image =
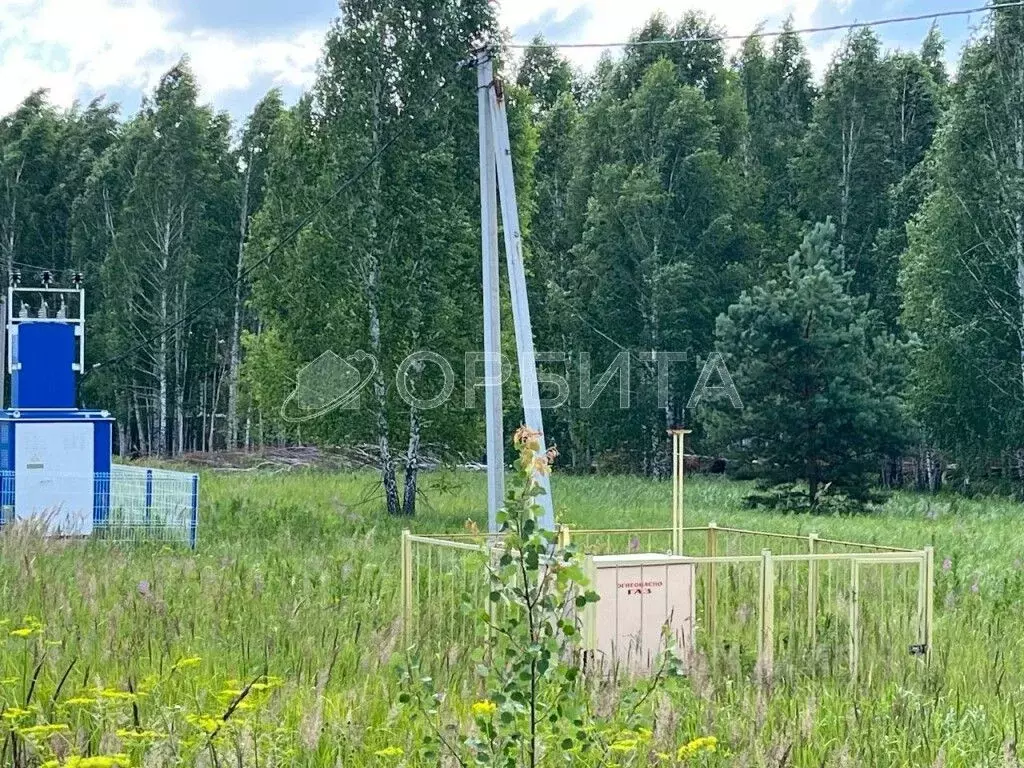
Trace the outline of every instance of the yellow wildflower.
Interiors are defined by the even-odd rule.
[[[124,741],[152,741],[163,737],[163,734],[150,730],[141,730],[119,729],[116,733],[118,737]]]
[[[612,743],[610,746],[610,750],[614,752],[627,752],[635,750],[639,744],[639,740],[634,738],[629,739],[621,739]]]
[[[641,727],[637,732],[639,739],[644,742],[649,741],[653,737],[653,733],[652,729]]]
[[[521,447],[528,448],[534,451],[539,451],[540,439],[542,433],[522,424],[515,432],[513,438],[514,444]]]
[[[68,725],[61,723],[53,723],[51,724],[41,724],[17,729],[18,734],[24,737],[35,738],[46,738],[60,732],[69,731]]]
[[[256,692],[271,690],[280,686],[283,684],[283,679],[279,677],[269,676],[262,681],[256,682],[250,686],[250,690]]]
[[[3,711],[2,717],[9,720],[16,720],[33,714],[31,710],[18,707],[11,707]]]
[[[64,704],[68,706],[87,706],[96,703],[96,699],[84,696],[79,696],[77,697],[73,697],[65,701]]]
[[[130,768],[130,759],[127,754],[119,754],[84,757],[71,755],[63,765],[63,768]],[[62,768],[59,760],[50,760],[42,764],[41,768]]]
[[[703,752],[714,752],[717,748],[717,739],[712,736],[695,738],[688,743],[679,747],[676,757],[680,761],[688,760],[697,755]]]
[[[189,714],[186,718],[187,722],[199,728],[207,733],[211,734],[218,730],[221,723],[218,719],[209,715],[201,715]]]
[[[14,637],[21,638],[27,638],[42,632],[43,626],[39,619],[33,616],[25,616],[23,619],[24,626],[13,630],[9,634]]]
[[[497,711],[497,706],[492,700],[481,700],[474,703],[471,708],[472,714],[477,717],[490,717]]]
[[[395,746],[390,746],[374,752],[375,756],[388,758],[395,757],[399,757],[403,755],[404,751],[401,747]]]
[[[137,690],[141,692],[150,690],[160,683],[160,677],[154,674],[149,674],[138,683]]]
[[[8,678],[0,679],[0,685],[4,685],[6,686],[10,685],[14,685],[20,682],[20,679],[16,677],[10,677]]]
[[[172,671],[184,669],[198,666],[202,662],[202,658],[198,656],[189,657],[180,659],[171,667]]]

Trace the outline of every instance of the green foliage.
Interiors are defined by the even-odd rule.
[[[572,94],[574,87],[574,74],[570,65],[556,49],[542,47],[547,43],[542,35],[537,35],[530,42],[538,46],[527,49],[517,70],[516,84],[534,96],[533,109],[543,116],[551,111],[564,94]]]
[[[766,51],[760,38],[752,37],[745,41],[736,63],[749,121],[749,135],[744,167],[747,174],[763,191],[755,198],[760,204],[763,226],[769,235],[770,261],[777,261],[786,257],[798,244],[800,227],[799,190],[793,160],[798,156],[801,141],[809,125],[816,93],[812,81],[811,67],[802,40],[792,31],[792,20],[788,18],[783,33],[775,41],[770,51]]]
[[[911,400],[931,442],[959,459],[964,477],[988,473],[993,464],[1000,468],[988,481],[1019,489],[1019,437],[1024,429],[1024,231],[1024,190],[1019,182],[1024,168],[1021,139],[1024,122],[1024,46],[1020,44],[1024,18],[1019,9],[994,13],[984,35],[965,51],[948,118],[931,153],[926,199],[909,229],[909,245],[902,261],[903,320],[923,341],[913,360]]]
[[[727,401],[713,414],[719,441],[766,487],[805,485],[794,497],[813,508],[827,495],[839,493],[865,499],[873,482],[870,474],[886,454],[898,454],[908,428],[898,390],[905,347],[888,335],[876,312],[868,311],[866,298],[849,294],[853,273],[844,268],[844,248],[833,245],[835,227],[830,223],[816,225],[790,258],[784,275],[746,293],[718,319],[717,342],[745,406],[736,413]],[[791,505],[794,499],[785,494],[781,501]]]
[[[926,42],[927,61],[912,53],[882,55],[876,33],[868,29],[852,32],[826,73],[824,85],[813,111],[813,119],[796,165],[799,173],[801,206],[810,220],[822,220],[830,215],[837,223],[839,243],[845,248],[848,267],[855,270],[854,289],[870,296],[873,307],[882,310],[885,321],[894,327],[899,310],[895,265],[904,225],[913,208],[889,203],[891,192],[920,161],[931,142],[941,115],[942,83],[935,81],[941,66],[934,61],[936,47],[942,42],[933,28]]]
[[[300,367],[329,349],[344,357],[359,349],[374,353],[389,380],[377,382],[358,408],[295,427],[281,423],[276,414],[281,402],[261,401],[260,412],[293,440],[300,433],[321,442],[374,442],[407,438],[413,427],[408,406],[401,401],[393,381],[398,364],[413,350],[428,349],[444,353],[455,365],[469,349],[481,304],[477,294],[464,291],[468,276],[479,272],[476,198],[467,192],[476,185],[476,97],[466,85],[471,74],[454,66],[465,56],[465,40],[488,37],[494,20],[487,2],[447,3],[421,15],[410,2],[372,3],[346,3],[341,20],[326,36],[323,65],[310,94],[283,119],[269,160],[266,201],[254,225],[249,252],[265,253],[313,207],[328,201],[324,214],[314,219],[271,265],[257,271],[252,299],[264,333],[272,329]],[[452,408],[441,417],[420,413],[432,441],[462,447],[470,444],[479,416]],[[511,106],[510,115],[524,126],[513,138],[523,163],[530,163],[536,140],[529,134],[528,109]],[[267,391],[278,392],[277,379],[296,372],[252,367],[247,361],[249,378],[269,377]],[[341,181],[356,174],[383,145],[401,135],[359,180],[335,195]],[[416,382],[429,397],[440,389],[438,383],[424,378]],[[533,192],[527,183],[522,190],[526,211]],[[409,70],[410,57],[430,65]],[[443,82],[449,85],[428,101]]]
[[[556,48],[528,47],[514,72],[498,45],[497,68],[507,99],[532,317],[547,371],[569,377],[571,405],[546,413],[546,431],[574,472],[608,465],[657,476],[668,471],[666,425],[682,421],[694,428],[693,449],[710,454],[706,427],[683,408],[715,337],[715,321],[736,299],[784,272],[808,222],[834,220],[854,293],[896,334],[910,329],[920,341],[909,380],[899,382],[924,430],[906,433],[921,453],[940,451],[965,486],[986,476],[1004,488],[1021,487],[1024,386],[1017,260],[1024,237],[1019,220],[1022,44],[1020,8],[989,13],[961,57],[958,77],[950,83],[941,33],[933,24],[918,51],[886,51],[870,28],[850,33],[817,86],[803,40],[789,20],[771,43],[752,35],[729,62],[715,18],[701,12],[653,16],[633,35],[636,44],[669,37],[702,38],[684,45],[628,45],[621,58],[603,57],[590,73],[578,71]],[[90,326],[87,366],[116,357],[84,378],[82,398],[117,415],[122,453],[183,452],[265,441],[387,444],[392,466],[415,464],[420,444],[446,457],[482,456],[481,413],[457,397],[431,412],[408,408],[394,383],[398,364],[415,348],[441,352],[459,373],[466,353],[480,349],[479,254],[477,122],[473,72],[462,66],[468,41],[500,39],[492,2],[351,1],[325,36],[316,83],[292,106],[270,91],[239,126],[201,101],[187,60],[166,72],[136,115],[118,122],[117,107],[100,101],[60,111],[37,90],[0,122],[0,265],[34,283],[36,266],[86,272]],[[326,351],[373,351],[383,372],[364,393],[360,407],[297,425],[279,417],[297,370]],[[626,349],[631,356],[630,410],[609,392],[587,409],[578,396]],[[443,383],[436,366],[426,365],[406,382],[420,395],[435,394]],[[668,366],[666,391],[658,393],[656,349],[686,358]],[[268,262],[263,258],[321,205],[326,208]],[[517,420],[515,377],[506,385],[507,420]],[[365,165],[395,135],[399,137],[375,164]],[[336,195],[338,185],[358,172],[361,177]],[[457,377],[456,393],[474,385]]]

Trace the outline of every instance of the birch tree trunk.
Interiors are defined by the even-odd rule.
[[[394,462],[390,452],[387,412],[387,391],[383,372],[380,363],[382,358],[380,297],[382,273],[380,239],[380,217],[382,169],[379,163],[375,163],[371,179],[371,202],[368,208],[369,255],[365,258],[364,273],[364,290],[367,302],[369,318],[369,332],[371,352],[378,362],[372,383],[375,401],[380,468],[387,512],[391,515],[399,514],[399,500]],[[380,142],[380,107],[383,91],[382,77],[376,83],[372,97],[372,138],[370,152],[377,153]]]
[[[243,292],[242,287],[244,267],[244,249],[247,231],[250,186],[252,169],[252,156],[247,161],[240,206],[238,255],[237,253],[232,328],[230,346],[226,446],[230,451],[238,447],[238,397],[240,366],[240,342]]]
[[[855,161],[859,130],[855,130],[855,118],[851,117],[843,130],[842,161],[839,234],[841,244],[848,247],[847,234],[852,194],[851,190],[853,169]],[[856,101],[851,107],[856,108]]]
[[[174,455],[179,455],[183,451],[185,444],[185,414],[184,403],[188,372],[188,350],[185,332],[187,324],[182,322],[184,309],[187,301],[187,286],[179,288],[176,292],[177,299],[175,310],[175,319],[176,325],[174,333],[175,381],[174,401],[175,413],[175,436],[173,450]]]
[[[168,398],[169,394],[167,357],[168,353],[168,343],[166,334],[161,334],[156,357],[156,372],[158,380],[158,422],[157,433],[155,437],[156,450],[161,455],[166,454],[168,421]],[[167,325],[168,305],[166,285],[162,285],[160,289],[158,322],[162,328]],[[165,254],[162,260],[162,268],[165,275],[167,267],[167,258]]]
[[[14,176],[13,182],[8,178],[5,183],[9,204],[4,220],[3,235],[1,242],[4,250],[4,263],[9,283],[14,271],[14,258],[16,243],[17,209],[17,195],[24,164],[24,159],[19,166]]]
[[[208,382],[204,379],[201,386],[199,395],[200,401],[199,405],[201,415],[200,420],[201,422],[199,451],[206,452],[206,438],[208,422],[207,394]]]
[[[224,379],[224,370],[223,366],[216,366],[212,372],[210,414],[210,418],[207,450],[213,451],[215,446],[216,432],[217,414],[219,406],[219,400]],[[238,445],[232,445],[231,450]]]
[[[150,448],[148,438],[148,434],[145,428],[145,422],[142,417],[142,413],[139,402],[138,392],[133,392],[133,407],[135,420],[139,441],[139,452],[147,456],[150,452]]]
[[[420,441],[421,425],[417,409],[410,405],[409,424],[409,441],[406,455],[405,468],[404,498],[402,511],[405,516],[411,517],[415,515],[415,506],[416,502]]]
[[[371,352],[378,362],[372,383],[375,401],[380,469],[388,514],[395,515],[399,514],[399,504],[397,484],[394,462],[390,453],[387,412],[387,394],[384,376],[379,363],[382,351],[379,300],[379,289],[381,277],[380,259],[376,255],[370,255],[365,284],[369,315],[369,331]]]
[[[1018,307],[1017,328],[1018,347],[1020,360],[1021,394],[1024,399],[1024,209],[1024,199],[1018,193],[1014,207],[1014,231],[1013,235],[1016,272],[1016,283]],[[1024,102],[1015,116],[1013,128],[1014,132],[1015,155],[1014,162],[1017,178],[1024,179],[1024,113]],[[1018,86],[1022,103],[1024,100],[1024,61],[1020,61],[1017,74]]]

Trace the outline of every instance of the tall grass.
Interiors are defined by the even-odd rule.
[[[400,646],[398,533],[407,524],[419,532],[460,531],[468,518],[485,525],[485,480],[477,474],[427,474],[420,516],[411,522],[382,516],[371,474],[296,474],[203,476],[198,549],[43,541],[8,533],[0,541],[0,749],[1,765],[34,765],[75,755],[99,755],[137,765],[197,764],[347,766],[398,764],[407,758],[377,750],[408,746],[417,736],[395,705]],[[693,679],[661,707],[661,738],[678,744],[703,733],[718,736],[723,749],[700,760],[721,765],[876,765],[1015,766],[1019,723],[1024,709],[1024,508],[1001,500],[897,495],[879,514],[845,517],[770,514],[742,509],[743,484],[695,477],[687,481],[686,523],[728,525],[917,547],[936,546],[936,647],[931,668],[896,679],[850,683],[827,679],[802,680],[766,690],[745,679]],[[666,526],[669,520],[669,484],[618,477],[558,477],[554,486],[559,517],[577,527]],[[448,696],[473,700],[466,674],[446,656],[435,664]]]

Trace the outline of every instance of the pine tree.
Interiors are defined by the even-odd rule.
[[[836,229],[830,222],[812,227],[780,277],[743,294],[717,321],[716,346],[724,358],[744,405],[740,412],[721,402],[709,412],[713,437],[773,494],[758,499],[816,507],[829,495],[838,493],[858,500],[869,497],[871,477],[882,457],[897,449],[907,428],[898,388],[902,347],[888,335],[876,312],[868,309],[867,298],[850,294],[852,273],[844,268],[843,247],[834,245]]]

